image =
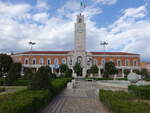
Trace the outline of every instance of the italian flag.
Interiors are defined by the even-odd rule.
[[[80,4],[81,7],[84,8],[86,7],[84,1],[81,1]]]

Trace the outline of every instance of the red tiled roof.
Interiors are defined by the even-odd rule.
[[[28,52],[16,53],[16,55],[19,54],[66,54],[70,52],[71,51],[26,51]],[[89,52],[95,55],[104,55],[102,54],[111,55],[140,55],[138,54],[131,53],[119,52]]]
[[[101,54],[110,55],[140,55],[138,54],[131,53],[121,52],[91,52],[92,54],[97,55]]]
[[[28,52],[16,53],[17,54],[66,54],[71,51],[26,51]]]

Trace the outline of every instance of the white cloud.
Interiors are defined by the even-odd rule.
[[[57,10],[60,17],[63,16],[64,16],[74,21],[77,19],[75,18],[76,16],[77,15],[81,13],[84,14],[87,20],[98,14],[102,13],[102,9],[99,7],[95,7],[93,3],[93,5],[89,5],[88,8],[82,9],[80,6],[80,5],[79,1],[74,0],[72,1],[65,2],[67,3],[63,5],[65,6],[63,6]]]
[[[36,8],[40,11],[44,11],[48,10],[50,6],[43,0],[37,0]]]
[[[12,16],[13,15],[14,16],[22,14],[29,11],[32,7],[30,5],[26,4],[18,4],[20,5],[16,4],[17,5],[8,3],[0,2],[0,14],[4,16],[4,15],[8,15]]]
[[[145,5],[137,8],[130,8],[123,11],[123,15],[111,25],[108,27],[109,35],[107,35],[107,39],[109,42],[110,43],[108,47],[109,50],[113,49],[114,50],[118,50],[122,51],[138,53],[142,55],[142,59],[147,60],[149,60],[150,56],[148,52],[150,51],[149,47],[150,39],[150,31],[149,33],[150,25],[150,21],[148,20],[143,20],[147,13],[146,7]]]
[[[93,0],[94,2],[106,5],[111,5],[116,3],[118,1],[116,0]]]
[[[35,20],[35,21],[44,23],[47,22],[49,15],[48,14],[44,12],[45,13],[37,13],[34,15],[33,16],[33,20]]]
[[[19,4],[15,5],[13,4],[0,2],[0,7],[6,8],[8,10],[3,10],[0,8],[0,37],[1,44],[0,45],[0,51],[8,51],[6,52],[15,51],[25,51],[29,50],[28,40],[34,41],[37,43],[34,48],[34,50],[69,50],[73,49],[74,45],[74,24],[76,15],[80,12],[79,6],[74,0],[73,4],[77,4],[74,6],[67,2],[63,7],[58,10],[58,16],[51,17],[47,10],[42,10],[33,14],[29,12],[38,6],[32,7],[27,4]],[[136,8],[132,8],[126,9],[121,12],[122,14],[115,22],[108,26],[104,28],[97,28],[96,23],[91,20],[95,15],[102,13],[102,9],[94,6],[91,6],[83,11],[85,15],[87,28],[87,51],[102,51],[102,47],[100,45],[100,41],[108,41],[109,44],[107,49],[110,51],[120,51],[140,53],[144,60],[149,60],[150,56],[149,54],[150,50],[149,48],[150,38],[150,21],[143,18],[147,17],[147,9],[145,5]],[[16,8],[21,10],[13,12],[12,8]],[[66,20],[62,17],[65,16]]]

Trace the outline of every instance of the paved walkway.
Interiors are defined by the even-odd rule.
[[[92,82],[78,81],[76,87],[77,88],[71,89],[66,89],[51,102],[47,107],[43,109],[40,113],[109,113],[105,107],[101,104],[98,98],[98,96],[96,96],[96,89]]]

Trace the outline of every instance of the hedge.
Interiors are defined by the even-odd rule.
[[[3,86],[4,84],[4,80],[6,79],[1,77],[0,80],[0,86]]]
[[[123,80],[127,81],[129,79],[125,78],[119,78],[116,80]]]
[[[54,93],[58,93],[62,90],[59,89],[63,89],[72,78],[55,78],[57,79],[52,80],[52,84]]]
[[[58,79],[52,81],[53,85],[53,88],[56,90],[53,92],[48,91],[50,90],[39,90],[35,91],[31,90],[25,90],[14,93],[2,95],[0,97],[0,113],[34,113],[38,111],[48,103],[53,97],[54,96],[59,92],[65,87],[67,83],[70,79],[64,78],[56,80]],[[61,85],[63,86],[60,86]]]
[[[150,81],[150,78],[146,78],[143,80],[147,81]]]
[[[134,85],[130,85],[129,87],[128,85],[128,89],[131,93],[132,92],[138,96],[139,97],[143,99],[149,99],[150,101],[150,85],[138,86]]]
[[[0,92],[4,92],[5,90],[5,88],[0,88]]]
[[[29,80],[21,79],[16,80],[13,84],[15,86],[27,86],[29,84]]]
[[[96,78],[88,77],[84,79],[87,80],[91,80],[89,79],[93,80],[92,79],[97,81],[102,80],[113,80],[113,78]]]
[[[113,92],[113,91],[100,90],[99,96],[101,101],[105,104],[104,105],[108,107],[108,108],[111,112],[112,113],[150,113],[150,104],[145,102],[143,102],[139,100],[138,99],[134,94],[126,92],[120,91]]]

